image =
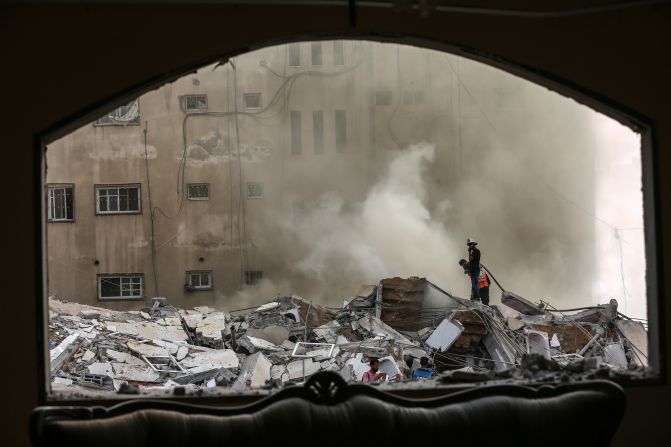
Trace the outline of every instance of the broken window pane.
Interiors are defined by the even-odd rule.
[[[183,97],[183,102],[185,110],[189,111],[194,110],[205,110],[208,108],[207,103],[207,95],[188,95]]]
[[[201,183],[203,184],[190,183],[192,184],[188,184],[188,198],[191,200],[209,200],[209,184]]]

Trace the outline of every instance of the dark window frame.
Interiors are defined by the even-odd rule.
[[[246,182],[246,198],[252,200],[264,199],[264,183],[262,182]],[[250,186],[252,186],[253,185],[260,185],[260,191],[261,191],[260,195],[251,195],[250,192]]]
[[[251,92],[247,93],[243,93],[243,105],[245,109],[249,110],[253,110],[260,109],[263,107],[262,98],[263,97],[261,92]],[[247,102],[248,98],[252,98],[253,97],[258,97],[258,105],[256,106],[249,106]]]
[[[119,215],[125,215],[142,214],[142,192],[141,183],[132,183],[128,184],[94,184],[94,198],[95,214],[96,216]],[[100,212],[99,195],[98,190],[106,188],[137,188],[138,192],[138,209],[130,211],[118,211],[114,212],[104,211]]]
[[[259,283],[259,282],[263,280],[263,270],[246,270],[245,273],[245,285],[255,285]]]

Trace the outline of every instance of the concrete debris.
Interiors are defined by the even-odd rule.
[[[346,381],[360,382],[372,359],[379,359],[379,370],[387,373],[388,381],[375,385],[395,387],[410,381],[422,358],[428,358],[432,377],[422,380],[421,384],[490,381],[506,382],[563,381],[569,378],[622,378],[624,373],[645,376],[648,363],[647,331],[641,322],[619,317],[616,301],[575,312],[557,311],[546,302],[539,305],[510,292],[503,292],[501,308],[455,297],[422,277],[384,279],[376,285],[365,285],[352,296],[343,297],[344,307],[329,308],[298,296],[273,297],[268,303],[254,308],[228,312],[206,306],[180,310],[168,304],[167,298],[152,299],[152,308],[123,312],[49,299],[49,331],[52,389],[62,392],[117,392],[147,394],[168,392],[180,395],[207,390],[233,393],[251,390],[259,392],[300,383],[319,371],[337,371]]]

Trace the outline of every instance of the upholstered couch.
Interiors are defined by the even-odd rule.
[[[625,406],[624,392],[618,385],[605,381],[581,382],[555,386],[529,387],[514,385],[478,386],[441,397],[426,399],[408,399],[387,393],[372,385],[347,384],[335,373],[318,373],[303,386],[289,387],[250,405],[233,408],[187,404],[168,400],[132,400],[110,407],[79,407],[45,406],[34,409],[31,421],[32,442],[36,446],[93,446],[97,447],[172,446],[234,446],[370,445],[384,447],[393,445],[498,446],[505,445],[550,447],[603,446],[608,445],[622,418]]]

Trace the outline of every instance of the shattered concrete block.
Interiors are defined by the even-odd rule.
[[[293,308],[281,314],[284,316],[288,316],[293,319],[297,323],[301,321],[299,310],[298,308]]]
[[[189,351],[188,347],[184,346],[180,346],[175,354],[176,359],[179,361],[183,360],[187,355],[188,355]]]
[[[346,338],[346,337],[342,335],[338,335],[334,343],[337,345],[346,344],[352,342]]]
[[[541,315],[546,313],[545,310],[541,309],[533,303],[514,293],[510,292],[503,292],[502,295],[501,302],[505,305],[525,315]]]
[[[106,375],[112,378],[115,378],[114,370],[111,363],[107,362],[97,362],[87,366],[85,371],[90,374],[101,375]]]
[[[374,335],[380,335],[386,338],[395,340],[397,342],[403,344],[418,346],[418,342],[409,339],[392,328],[376,317],[368,316],[370,317],[364,317],[357,320],[358,325]]]
[[[271,379],[279,379],[283,381],[284,382],[289,379],[288,378],[288,374],[285,374],[287,370],[287,369],[286,365],[282,364],[279,364],[271,366],[270,373]],[[283,375],[285,378],[286,376],[286,380],[282,380]]]
[[[191,330],[195,331],[198,326],[198,325],[203,319],[203,315],[199,313],[195,314],[189,314],[183,317],[185,323],[187,327]]]
[[[334,320],[313,329],[314,333],[319,337],[324,339],[328,343],[335,343],[336,339],[336,331],[342,327],[337,321]]]
[[[616,321],[616,326],[622,335],[632,346],[634,363],[635,362],[637,366],[648,367],[648,334],[642,323],[631,320],[623,320]]]
[[[60,377],[56,377],[52,379],[52,384],[57,385],[64,385],[68,386],[73,384],[73,381],[70,379]]]
[[[234,382],[237,377],[238,376],[226,368],[222,368],[218,370],[214,378],[217,386],[225,386]]]
[[[112,378],[108,375],[86,374],[82,374],[79,380],[79,384],[85,387],[93,388],[97,389],[112,390],[114,387],[114,382]]]
[[[627,369],[628,362],[625,353],[625,352],[622,346],[619,342],[615,342],[604,346],[603,351],[603,358],[605,362],[617,368]]]
[[[444,319],[437,327],[434,331],[428,338],[425,343],[429,346],[439,351],[447,351],[458,338],[464,330],[464,326],[458,321],[454,320]]]
[[[79,316],[84,319],[93,320],[94,320],[99,318],[101,314],[99,311],[93,310],[84,310],[80,311]]]
[[[196,306],[198,307],[194,307],[194,310],[199,313],[205,315],[214,312],[217,310],[207,306]]]
[[[152,318],[148,313],[141,311],[140,314],[141,317],[146,320],[151,320]]]
[[[287,366],[287,371],[290,380],[302,379],[304,377],[308,377],[320,371],[320,362],[314,362],[310,357],[305,359],[301,359],[291,362]]]
[[[143,360],[128,353],[117,351],[110,349],[106,349],[106,356],[111,360],[117,363],[142,364],[144,363]]]
[[[292,342],[288,340],[286,340],[279,346],[287,350],[291,350],[292,352],[295,346],[295,343]]]
[[[262,339],[250,336],[245,335],[238,340],[239,345],[241,341],[245,341],[250,343],[255,350],[276,351],[283,351],[284,349],[274,344]]]
[[[126,380],[136,382],[149,382],[151,383],[158,382],[160,378],[160,374],[148,366],[123,363],[111,363],[115,374],[114,378],[118,380]]]
[[[239,365],[239,359],[233,350],[227,349],[215,350],[204,352],[198,352],[190,354],[183,360],[181,361],[181,365],[186,368],[205,366],[218,369],[223,368],[237,368]]]
[[[263,386],[271,377],[270,370],[272,365],[262,353],[259,352],[246,358],[241,368],[240,373],[236,382],[244,380],[251,381],[250,386],[255,388]]]
[[[511,368],[515,366],[515,361],[516,357],[514,352],[501,340],[499,335],[494,332],[490,332],[482,338],[482,341],[489,354],[494,364],[496,371],[503,371]]]
[[[82,357],[82,361],[87,362],[91,360],[95,357],[95,353],[87,349],[83,356]]]
[[[171,355],[175,355],[178,351],[179,345],[178,345],[174,343],[158,339],[153,339],[151,342],[157,346],[167,349],[168,351]]]
[[[525,333],[526,334],[527,352],[530,354],[538,354],[546,358],[546,359],[550,359],[551,357],[548,335],[546,332],[531,330],[526,330]]]
[[[142,356],[163,357],[169,355],[169,351],[165,348],[138,342],[132,341],[128,341],[126,344],[129,349],[134,352]]]
[[[189,369],[184,375],[173,377],[172,380],[176,383],[183,385],[200,382],[214,378],[219,374],[221,370],[226,368],[212,368],[211,365],[204,365]]]
[[[80,343],[79,336],[76,334],[72,334],[65,338],[60,344],[50,351],[50,369],[52,373],[60,369],[63,364],[67,362],[77,350]]]
[[[257,312],[261,312],[271,310],[276,308],[280,305],[279,304],[278,302],[270,302],[258,307],[255,311]]]
[[[246,335],[253,337],[262,339],[271,343],[275,345],[280,345],[284,342],[289,338],[289,329],[283,326],[275,325],[270,325],[261,329],[253,328],[249,328]]]
[[[514,331],[520,329],[525,326],[524,322],[519,319],[511,317],[508,317],[507,320],[506,319],[509,328]]]

